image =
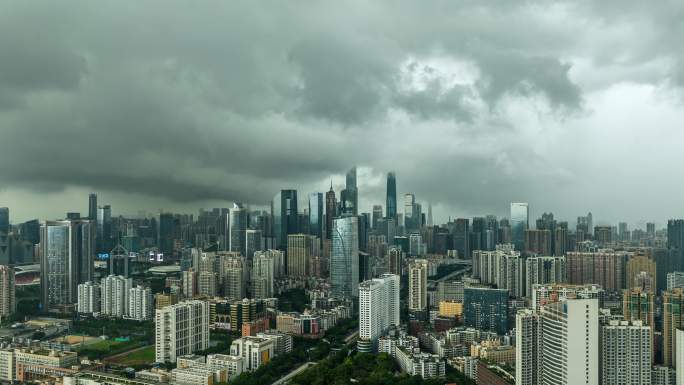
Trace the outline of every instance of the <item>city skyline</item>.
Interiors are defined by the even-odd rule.
[[[566,219],[588,210],[609,221],[663,220],[684,215],[679,196],[682,177],[678,144],[682,142],[682,59],[676,38],[682,28],[669,17],[678,13],[676,3],[649,8],[638,2],[597,4],[569,2],[509,4],[457,3],[395,6],[389,2],[312,5],[304,13],[282,4],[265,6],[251,3],[201,4],[165,3],[160,18],[148,18],[159,10],[152,4],[118,2],[100,9],[78,1],[67,5],[45,2],[2,5],[4,57],[0,79],[0,203],[13,206],[17,218],[28,218],[75,202],[74,198],[95,191],[115,207],[129,207],[129,213],[148,207],[195,213],[197,207],[231,207],[214,201],[264,204],[282,187],[307,192],[324,192],[333,174],[337,191],[350,165],[358,165],[359,199],[368,205],[384,202],[384,173],[398,171],[398,189],[432,203],[437,221],[453,216],[505,213],[507,202],[522,201]],[[40,39],[36,39],[32,25],[40,25]],[[248,23],[263,16],[269,23]]]

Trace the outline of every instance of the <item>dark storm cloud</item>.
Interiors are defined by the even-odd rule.
[[[586,114],[583,88],[572,78],[573,62],[579,57],[595,65],[639,65],[645,56],[666,56],[672,60],[671,79],[682,73],[681,54],[669,55],[676,39],[649,45],[673,29],[655,26],[661,21],[674,22],[676,12],[647,12],[633,4],[613,24],[607,15],[621,4],[597,7],[583,3],[508,2],[484,3],[476,1],[303,3],[263,2],[187,3],[170,1],[94,3],[78,0],[67,5],[50,2],[0,2],[0,186],[50,193],[74,187],[105,191],[131,192],[183,202],[217,199],[262,204],[284,187],[320,188],[320,182],[354,164],[372,169],[374,174],[397,170],[403,190],[417,192],[420,199],[472,212],[514,199],[533,199],[543,193],[538,181],[543,178],[547,188],[561,189],[580,172],[548,154],[564,134],[557,124],[568,116]],[[618,29],[633,18],[637,24],[654,26],[654,31],[626,45],[610,44],[614,40],[591,41],[584,30]],[[383,201],[381,188],[369,186],[368,204]]]

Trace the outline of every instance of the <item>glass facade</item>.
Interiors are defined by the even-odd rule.
[[[332,239],[332,248],[330,266],[331,288],[333,295],[344,297],[358,296],[359,270],[358,224],[358,218],[354,216],[348,216],[333,220]]]
[[[275,247],[283,251],[287,246],[287,234],[298,234],[298,215],[297,194],[297,190],[281,190],[274,198],[271,206],[273,221],[273,230],[275,238]]]
[[[392,218],[396,217],[397,211],[397,206],[396,183],[396,177],[394,172],[389,172],[387,175],[386,200],[386,215],[388,218]]]
[[[524,246],[524,231],[529,228],[529,209],[527,203],[511,203],[510,210],[510,216],[511,234],[512,242],[517,250],[523,250]]]
[[[323,193],[311,193],[309,197],[309,225],[310,233],[322,240],[323,226]]]

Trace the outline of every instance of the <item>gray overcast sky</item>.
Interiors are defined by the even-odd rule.
[[[655,220],[684,216],[683,197],[684,50],[680,49],[684,31],[684,1],[550,1],[351,1],[347,2],[217,1],[0,1],[0,206],[11,206],[13,223],[30,218],[62,217],[67,210],[86,212],[88,191],[98,191],[101,203],[111,203],[115,214],[164,209],[195,213],[198,207],[227,206],[234,200],[262,206],[281,188],[298,188],[301,194],[327,190],[331,176],[337,190],[342,186],[346,169],[357,163],[362,209],[384,202],[384,174],[396,170],[399,193],[415,192],[420,202],[432,202],[436,219],[492,213],[507,216],[509,201],[529,201],[534,219],[545,210],[571,221],[590,210],[604,222]]]

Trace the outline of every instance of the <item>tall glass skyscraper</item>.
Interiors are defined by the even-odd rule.
[[[229,250],[235,252],[239,252],[248,259],[251,259],[252,255],[247,255],[246,250],[246,232],[248,225],[248,211],[243,207],[241,203],[234,203],[232,209],[230,209],[229,234],[230,234],[229,241],[230,241]]]
[[[528,203],[511,203],[510,208],[510,215],[511,235],[512,241],[517,250],[523,250],[524,246],[524,231],[529,228],[529,212]]]
[[[273,220],[273,231],[275,238],[275,247],[281,250],[285,250],[287,246],[287,234],[298,234],[298,215],[297,194],[297,190],[281,190],[273,199],[271,207],[271,212]]]
[[[90,194],[89,195],[89,204],[88,219],[92,220],[96,220],[97,218],[97,194],[93,193],[92,193]]]
[[[311,193],[309,196],[309,229],[311,234],[319,238],[319,241],[322,240],[323,226],[323,193]]]
[[[347,297],[358,296],[359,272],[358,218],[355,216],[347,216],[334,219],[332,229],[332,248],[330,264],[331,289],[334,296]]]
[[[389,218],[395,218],[397,213],[397,202],[396,181],[396,177],[394,172],[389,172],[387,175],[386,198],[386,216]]]
[[[94,222],[87,220],[62,220],[60,221],[46,221],[41,226],[41,289],[42,309],[46,311],[68,311],[69,306],[77,302],[77,288],[78,284],[93,280],[95,249],[95,237],[96,231]]]

